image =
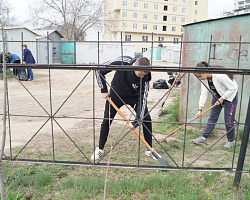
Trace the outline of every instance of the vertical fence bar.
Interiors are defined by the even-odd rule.
[[[212,34],[210,37],[209,49],[208,62],[208,66],[210,63],[211,50],[212,38]]]
[[[122,39],[123,41],[122,33],[121,31],[121,38],[120,36],[121,42],[121,50],[122,62],[123,64],[123,55],[124,57],[123,52],[123,43]]]
[[[240,183],[242,172],[244,164],[245,157],[248,143],[249,138],[250,126],[250,97],[249,99],[248,108],[245,122],[245,126],[244,128],[242,140],[240,150],[237,166],[235,176],[234,182],[234,186],[238,188]]]
[[[240,123],[240,119],[241,109],[243,96],[244,80],[244,75],[242,75],[242,82],[241,80],[242,85],[241,94],[239,102],[239,110],[238,123]],[[241,43],[241,34],[240,37],[239,43],[238,58],[237,67],[239,70],[240,63],[240,59]],[[235,156],[236,148],[234,148],[234,152],[232,162],[232,168],[233,168]],[[236,146],[237,142],[238,137],[237,137],[235,137],[235,144]],[[237,136],[238,136],[239,128],[239,126],[237,126]],[[235,120],[234,118],[233,120]]]
[[[153,43],[154,45],[153,36],[153,31],[152,33],[152,38],[151,51],[151,67],[153,63]]]
[[[53,120],[54,118],[53,113],[52,98],[51,80],[51,69],[49,69],[49,85],[50,95],[49,93],[50,97],[50,115],[51,125],[51,129],[52,145],[53,160],[55,163],[55,154],[54,139],[53,124]],[[49,42],[48,31],[47,34],[47,62],[48,66],[50,64],[49,55]]]

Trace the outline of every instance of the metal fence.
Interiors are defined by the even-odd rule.
[[[234,119],[236,127],[243,126],[243,135],[240,143],[239,136],[239,128],[236,129],[236,144],[231,152],[220,148],[213,149],[227,134],[223,134],[214,140],[215,142],[205,148],[198,148],[190,144],[189,131],[188,125],[199,128],[206,123],[189,123],[190,109],[193,116],[193,110],[189,108],[187,101],[185,109],[186,116],[184,121],[174,122],[160,118],[151,122],[155,125],[185,124],[184,133],[175,141],[171,143],[166,143],[156,138],[153,131],[152,135],[154,139],[154,147],[161,156],[169,162],[171,166],[163,166],[159,163],[142,159],[142,153],[144,153],[144,146],[139,139],[130,139],[131,131],[122,130],[118,137],[107,144],[105,155],[99,160],[91,161],[90,157],[97,145],[99,126],[102,120],[103,100],[100,100],[99,91],[95,78],[95,70],[104,70],[104,66],[98,62],[97,64],[49,64],[41,65],[15,64],[7,65],[7,69],[12,68],[31,68],[39,72],[40,80],[32,83],[19,81],[18,78],[13,79],[7,78],[2,81],[2,88],[1,101],[4,109],[4,97],[6,97],[6,106],[7,114],[0,113],[2,117],[7,119],[7,128],[4,124],[2,128],[8,131],[8,146],[4,156],[4,161],[15,162],[42,163],[51,164],[107,167],[106,166],[121,168],[133,168],[163,170],[219,171],[236,172],[235,186],[239,183],[241,173],[249,173],[250,169],[243,168],[244,160],[248,158],[246,153],[249,135],[250,116],[250,104],[248,107],[246,117],[240,120],[242,110],[240,105],[250,101],[246,98],[240,98],[238,111],[239,115]],[[167,64],[162,66],[155,65],[151,55],[151,66],[146,67],[140,66],[105,66],[105,70],[137,71],[149,70],[153,73],[162,73],[164,78],[167,72],[179,72],[185,75],[180,87],[176,93],[188,95],[185,89],[193,84],[192,79],[199,80],[193,74],[198,72],[207,73],[212,69],[214,74],[223,73],[232,73],[243,80],[239,96],[244,97],[249,95],[248,85],[244,85],[249,79],[250,69],[237,67],[233,68],[213,68],[207,69],[184,66],[181,57],[183,45],[194,43],[189,41],[181,41],[180,60],[178,65]],[[172,87],[168,90],[162,91],[162,95],[149,107],[150,113],[160,109],[164,104],[166,98],[171,91]],[[114,132],[120,132],[125,122],[120,118],[115,118]],[[225,151],[226,159],[217,158],[211,159],[217,156],[216,151]],[[65,74],[65,80],[56,80],[57,74]],[[76,104],[72,98],[82,98],[82,105]],[[80,125],[77,129],[68,125],[74,121]],[[126,108],[124,111],[130,121],[130,115],[131,109]],[[76,76],[75,80],[67,83],[67,76]],[[129,162],[122,157],[127,155],[131,153]],[[206,163],[198,163],[201,158],[206,161],[205,155],[208,159]],[[121,47],[121,56],[123,56],[123,41],[120,41]],[[143,125],[143,121],[138,130],[141,135]],[[42,98],[45,94],[48,97],[45,102]],[[185,100],[190,101],[194,97],[190,96]],[[112,160],[108,159],[112,150]],[[26,105],[20,105],[19,102],[26,102]],[[98,47],[102,41],[96,41]],[[53,101],[55,95],[58,102]],[[153,46],[157,41],[151,41]],[[175,143],[181,146],[174,147]],[[109,78],[106,83],[110,85]],[[20,100],[25,97],[27,101]],[[212,41],[203,43],[214,43]],[[85,92],[87,86],[89,90]],[[69,116],[67,111],[71,111]],[[21,137],[16,136],[21,133]],[[99,57],[99,53],[95,56]]]

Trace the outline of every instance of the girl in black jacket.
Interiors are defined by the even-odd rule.
[[[119,108],[125,104],[127,104],[134,108],[136,112],[136,118],[134,122],[130,123],[129,128],[137,127],[142,122],[143,128],[144,137],[148,144],[152,147],[152,127],[151,118],[147,106],[147,99],[149,87],[149,82],[151,79],[151,73],[148,71],[116,71],[111,84],[110,92],[108,92],[105,76],[108,73],[112,70],[97,70],[96,75],[98,84],[101,89],[101,92],[104,99],[109,96],[116,105]],[[95,153],[91,157],[92,160],[100,158],[104,153],[104,147],[107,140],[110,125],[109,124],[109,120],[111,125],[111,123],[117,112],[112,106],[110,106],[108,100],[106,102],[103,121],[101,125],[99,144],[99,147],[97,147]],[[128,67],[132,65],[137,66],[150,66],[150,61],[144,57],[137,59],[127,56],[119,57],[118,59],[104,63],[104,67],[108,65],[129,65],[125,67]],[[154,158],[150,151],[146,150],[146,155]]]

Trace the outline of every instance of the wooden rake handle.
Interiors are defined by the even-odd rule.
[[[184,124],[178,128],[170,133],[170,134],[165,137],[165,139],[172,135],[173,134],[177,131],[185,126],[185,124]],[[214,103],[214,105],[210,107],[200,114],[204,114],[210,110],[217,105],[215,105]],[[198,118],[200,117],[197,116],[195,117],[186,123],[189,123]]]
[[[162,107],[164,105],[172,90],[179,76],[180,76],[180,72],[179,71],[172,85],[171,86],[170,90],[167,95],[164,101]]]
[[[106,98],[109,102],[119,114],[126,122],[129,126],[130,123],[129,121],[120,110],[114,103],[110,98],[111,97],[106,97]],[[149,151],[152,152],[154,151],[150,146],[145,140],[134,127],[133,130],[134,132],[146,146]]]

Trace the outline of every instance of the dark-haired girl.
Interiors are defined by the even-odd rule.
[[[218,105],[211,109],[210,116],[208,120],[207,124],[202,136],[199,137],[192,141],[197,144],[205,145],[207,139],[211,133],[219,117],[221,111],[224,106],[225,109],[224,114],[224,118],[227,132],[227,136],[228,142],[227,140],[226,144],[222,147],[229,148],[233,147],[234,143],[233,143],[235,135],[234,120],[238,98],[238,86],[231,73],[230,75],[224,74],[200,73],[196,73],[197,77],[204,83],[201,83],[201,93],[199,103],[199,107],[196,116],[201,117],[202,110],[206,102],[207,98],[209,92],[207,88],[209,88],[213,95],[212,100],[212,105]],[[203,61],[203,62],[197,64],[196,67],[210,67],[207,63]],[[211,66],[212,68],[216,66]]]

